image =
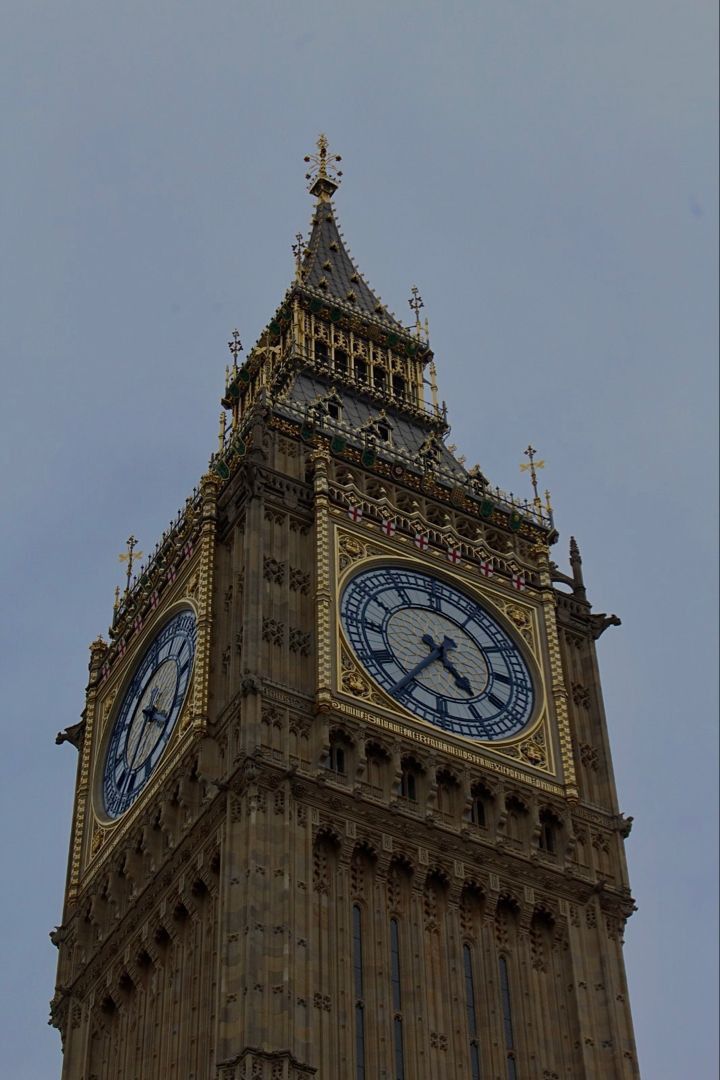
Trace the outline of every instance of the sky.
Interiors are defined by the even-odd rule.
[[[717,9],[712,0],[426,0],[305,2],[4,0],[0,40],[1,230],[0,335],[4,393],[0,398],[4,525],[0,533],[4,783],[0,786],[3,938],[0,1039],[3,1074],[18,1080],[60,1076],[60,1036],[46,1024],[57,959],[47,932],[60,921],[76,761],[74,748],[54,745],[55,733],[80,719],[90,642],[108,627],[124,543],[131,531],[148,551],[200,476],[215,445],[229,336],[235,326],[249,348],[292,280],[292,238],[307,229],[312,210],[302,162],[322,130],[343,159],[344,179],[334,202],[349,248],[371,285],[404,321],[412,284],[422,295],[452,429],[449,440],[503,489],[530,494],[518,467],[529,441],[540,451],[560,533],[555,559],[565,566],[570,535],[577,536],[593,608],[623,618],[597,645],[621,808],[635,819],[627,850],[637,911],[627,926],[625,952],[642,1075],[653,1080],[717,1075]]]

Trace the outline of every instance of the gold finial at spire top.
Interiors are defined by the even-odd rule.
[[[118,556],[120,562],[127,562],[125,597],[129,594],[132,575],[133,561],[143,556],[143,552],[135,550],[138,541],[132,534],[126,542],[127,548],[127,552],[123,553]]]
[[[308,189],[311,194],[316,195],[320,202],[328,202],[339,185],[342,174],[341,170],[336,169],[336,163],[342,160],[340,155],[328,153],[328,140],[324,134],[320,134],[317,141],[317,152],[304,157],[304,161],[310,164],[311,168],[306,174],[306,179],[312,181]]]
[[[233,357],[233,365],[236,370],[237,367],[237,358],[240,352],[243,351],[243,347],[238,330],[234,329],[232,332],[232,338],[228,343],[228,347]]]
[[[523,453],[530,459],[527,463],[520,463],[520,472],[529,471],[534,494],[533,501],[534,506],[539,516],[541,512],[541,502],[538,491],[537,478],[537,469],[541,469],[545,467],[545,460],[536,461],[534,455],[538,452],[530,443]]]
[[[296,270],[296,276],[297,280],[300,280],[302,273],[302,261],[305,251],[305,243],[302,233],[297,233],[295,239],[295,243],[292,244],[292,252],[295,258]]]
[[[420,339],[422,327],[420,317],[420,312],[424,307],[424,303],[416,285],[411,286],[411,298],[407,301],[415,317],[415,332],[418,339]]]

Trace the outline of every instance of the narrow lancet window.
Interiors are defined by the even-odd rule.
[[[507,961],[502,955],[499,959],[500,983],[504,1030],[508,1068],[508,1080],[517,1080],[517,1074],[513,1036],[510,992]]]
[[[467,1020],[470,1043],[470,1054],[472,1074],[472,1080],[480,1080],[480,1065],[475,997],[473,973],[472,954],[470,946],[466,944],[463,949],[466,997]]]
[[[365,1027],[364,1020],[365,1010],[363,980],[362,938],[362,914],[360,906],[356,904],[353,907],[353,960],[355,1011],[356,1072],[356,1080],[365,1080],[366,1076],[365,1061]]]
[[[398,919],[392,918],[390,922],[391,981],[392,991],[394,1055],[394,1067],[393,1080],[405,1080],[404,1055],[401,1004],[399,937]]]

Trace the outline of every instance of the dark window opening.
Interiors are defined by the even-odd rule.
[[[394,1013],[393,1031],[395,1068],[394,1073],[394,1080],[405,1080],[403,1039],[401,1009],[400,964],[399,931],[397,919],[393,918],[390,921],[391,982],[392,994],[392,1005]]]
[[[473,971],[472,954],[470,946],[466,944],[463,948],[468,1032],[470,1040],[470,1050],[472,1073],[472,1080],[480,1080],[480,1067],[476,1010]]]
[[[508,969],[507,960],[502,955],[499,959],[501,999],[502,1004],[503,1024],[507,1056],[508,1070],[508,1080],[517,1080],[517,1074],[514,1049],[513,1031]]]
[[[384,369],[376,366],[373,371],[373,378],[375,389],[383,391],[386,389],[386,373]]]
[[[404,398],[406,389],[406,382],[403,376],[393,374],[392,381],[393,394],[399,398]]]
[[[336,741],[331,743],[330,750],[330,770],[345,776],[346,770],[346,761],[345,748]]]
[[[401,796],[412,802],[417,802],[417,786],[415,774],[407,768],[403,768],[401,778]]]
[[[485,827],[487,823],[486,816],[485,806],[483,798],[476,794],[473,798],[471,806],[471,822],[477,826]]]
[[[362,940],[362,913],[360,907],[356,903],[353,907],[353,965],[355,1000],[355,1035],[356,1057],[356,1080],[365,1080],[366,1075],[365,1066],[365,1039]]]
[[[342,349],[336,348],[334,351],[334,364],[336,371],[342,374],[346,374],[348,367],[348,357],[346,352]]]
[[[551,815],[540,813],[540,822],[539,849],[551,854],[555,854],[557,850],[557,828],[555,820]]]
[[[367,364],[363,359],[356,357],[354,363],[356,377],[360,382],[365,383],[367,382]]]

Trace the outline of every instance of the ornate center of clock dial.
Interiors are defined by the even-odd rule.
[[[388,643],[399,664],[409,672],[429,658],[433,652],[439,653],[444,642],[449,639],[455,647],[444,650],[417,673],[413,681],[444,697],[467,700],[483,693],[489,682],[488,667],[478,647],[459,625],[436,612],[401,609],[389,617],[386,630]],[[463,679],[470,689],[464,689]]]
[[[136,770],[145,762],[163,735],[174,702],[178,681],[177,663],[174,658],[169,658],[159,665],[146,685],[135,711],[128,735],[125,753],[126,764],[131,769]]]

